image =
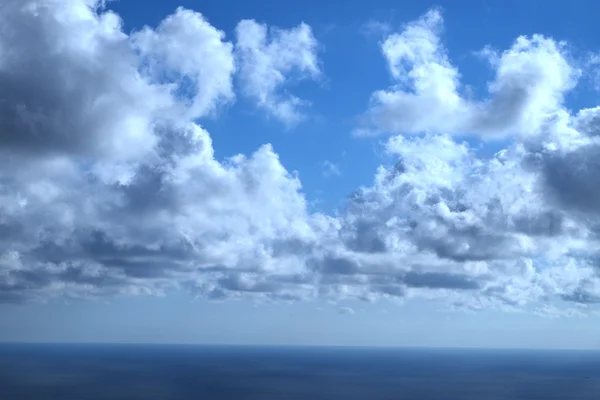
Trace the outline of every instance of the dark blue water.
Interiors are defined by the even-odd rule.
[[[424,399],[490,400],[509,399],[600,399],[600,353],[583,351],[550,351],[330,348],[250,347],[86,345],[0,345],[0,400],[8,400],[169,399],[237,400],[242,399],[307,399],[312,400],[331,399]]]

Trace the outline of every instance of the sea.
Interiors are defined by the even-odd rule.
[[[352,400],[402,399],[413,400],[477,400],[600,399],[600,352],[592,351],[542,350],[504,350],[403,348],[212,346],[164,345],[86,344],[0,344],[0,400],[101,400],[110,399],[163,400],[182,399],[223,400],[333,400],[337,399]]]

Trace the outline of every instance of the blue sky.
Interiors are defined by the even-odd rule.
[[[14,49],[0,58],[0,86],[7,95],[0,109],[3,132],[0,136],[0,317],[4,321],[0,341],[126,342],[599,348],[600,251],[600,193],[597,189],[599,143],[596,135],[600,56],[594,17],[599,6],[592,1],[539,3],[532,1],[364,2],[178,1],[113,1],[100,8],[94,0],[33,0],[25,2],[9,1],[1,22],[0,49]]]

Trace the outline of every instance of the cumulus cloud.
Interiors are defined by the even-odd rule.
[[[235,47],[199,13],[180,8],[158,25],[127,35],[118,16],[88,0],[34,0],[7,2],[0,17],[0,82],[3,94],[0,115],[0,302],[20,302],[57,297],[91,297],[118,294],[158,294],[174,287],[210,299],[245,297],[281,301],[321,298],[334,301],[388,299],[401,302],[416,296],[471,310],[492,307],[574,317],[600,302],[600,269],[598,261],[600,216],[596,204],[599,148],[596,107],[571,113],[562,106],[561,92],[571,84],[573,70],[561,45],[545,37],[520,38],[512,48],[491,58],[498,69],[489,100],[474,104],[459,96],[457,76],[438,40],[442,16],[435,10],[385,41],[392,73],[399,81],[413,82],[419,89],[414,94],[393,89],[398,99],[388,115],[408,126],[427,128],[397,129],[410,134],[391,136],[385,143],[386,156],[395,162],[377,169],[372,183],[355,191],[339,214],[310,213],[298,176],[287,171],[272,147],[266,144],[248,155],[238,155],[219,163],[214,157],[211,136],[197,121],[235,98],[232,78],[237,71],[248,80],[250,67],[277,79],[255,86],[269,99],[279,102],[281,85],[293,68],[312,74],[320,71],[307,43],[313,40],[308,26],[272,33],[269,42],[266,27],[245,20],[238,26],[259,36],[239,36]],[[481,158],[469,144],[457,141],[452,134],[467,128],[484,135],[510,132],[517,127],[522,135],[491,157]],[[235,63],[239,45],[258,58]],[[432,104],[429,122],[416,116]],[[539,72],[540,62],[558,61]],[[523,70],[530,79],[524,89]]]
[[[357,192],[341,217],[340,235],[345,250],[324,266],[329,274],[348,275],[369,287],[369,295],[379,294],[389,297],[424,296],[430,298],[441,298],[453,304],[475,309],[491,306],[503,308],[522,308],[532,303],[554,299],[591,303],[591,293],[597,293],[597,271],[585,258],[574,255],[594,252],[589,228],[581,223],[576,215],[548,200],[542,178],[535,169],[527,170],[531,153],[518,144],[500,152],[489,160],[478,159],[467,144],[454,142],[448,135],[433,135],[417,138],[395,137],[388,141],[387,150],[401,160],[391,168],[380,168],[372,185]],[[584,296],[579,287],[588,282]]]
[[[256,101],[257,106],[265,110],[267,114],[281,121],[289,126],[298,123],[303,117],[302,108],[310,103],[291,94],[284,90],[292,72],[296,73],[297,79],[317,79],[321,74],[318,57],[318,43],[313,35],[311,27],[304,23],[289,29],[269,28],[264,24],[260,24],[253,20],[243,20],[236,26],[236,51],[240,66],[240,80],[244,94]]]
[[[303,288],[294,280],[302,271],[299,253],[312,246],[318,231],[327,229],[327,218],[308,215],[298,179],[288,173],[268,144],[249,156],[237,156],[222,164],[215,160],[209,134],[193,121],[233,97],[231,78],[234,68],[232,45],[198,13],[180,8],[155,29],[148,27],[130,36],[122,32],[120,17],[92,2],[44,0],[6,3],[2,17],[0,80],[5,84],[2,106],[2,171],[0,175],[0,296],[5,302],[57,296],[88,296],[116,293],[157,293],[169,287],[190,287],[196,292],[212,296],[247,292],[288,294],[286,287]]]
[[[91,4],[80,1],[5,1],[2,6],[1,22],[4,28],[0,40],[0,89],[2,96],[0,103],[0,144],[3,151],[12,154],[91,154],[129,160],[151,149],[156,138],[149,133],[153,120],[169,110],[168,92],[163,87],[145,84],[138,71],[137,60],[131,50],[126,36],[120,29],[121,22],[118,16],[109,12],[96,15],[87,7]]]
[[[475,100],[465,96],[465,89],[461,84],[461,73],[452,63],[442,42],[443,18],[439,9],[432,9],[416,21],[407,24],[402,32],[390,34],[380,45],[395,84],[390,88],[373,92],[369,109],[364,116],[364,125],[356,132],[360,134],[417,134],[427,132],[440,132],[457,135],[475,135],[487,138],[495,138],[510,135],[529,135],[539,132],[547,120],[552,118],[562,107],[564,94],[575,85],[579,72],[566,55],[565,44],[540,35],[518,37],[509,49],[501,52],[486,48],[479,53],[486,57],[495,71],[495,77],[488,85],[488,97],[481,100]]]
[[[189,119],[199,118],[208,114],[220,103],[233,99],[232,76],[235,69],[232,43],[224,42],[225,34],[215,28],[199,13],[179,7],[174,14],[169,16],[155,29],[147,27],[134,34],[131,40],[145,62],[144,66],[153,82],[166,84],[181,97],[188,98],[187,110]]]

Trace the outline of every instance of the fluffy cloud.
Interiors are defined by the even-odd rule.
[[[249,157],[237,156],[222,165],[214,159],[210,135],[192,120],[212,112],[219,104],[232,99],[233,46],[198,13],[180,8],[154,29],[147,27],[131,36],[122,33],[120,17],[88,1],[37,1],[9,3],[2,17],[0,76],[5,94],[2,106],[2,170],[0,177],[0,298],[6,302],[57,296],[85,296],[118,293],[157,293],[169,287],[187,286],[207,295],[266,291],[274,284],[261,282],[265,276],[281,280],[281,295],[286,295],[286,286],[294,286],[294,274],[302,273],[301,251],[314,245],[318,232],[327,229],[327,218],[308,215],[298,180],[286,171],[269,145],[263,146]]]
[[[156,294],[175,287],[212,299],[246,296],[260,299],[284,301],[317,298],[403,301],[415,297],[440,300],[452,307],[475,309],[494,307],[557,316],[576,316],[600,301],[598,184],[600,147],[596,126],[599,112],[595,107],[572,114],[562,107],[562,93],[572,85],[576,72],[561,44],[541,37],[519,38],[510,50],[489,56],[498,70],[487,100],[476,104],[459,96],[458,75],[440,44],[441,16],[435,9],[383,43],[391,72],[400,84],[414,84],[414,94],[396,87],[387,93],[399,101],[377,103],[369,113],[382,129],[411,134],[391,136],[384,146],[393,165],[379,167],[371,184],[356,191],[339,214],[332,216],[309,212],[299,179],[286,170],[269,144],[219,163],[214,157],[210,134],[195,121],[234,99],[233,75],[239,71],[243,91],[257,97],[258,104],[273,112],[286,98],[278,92],[293,68],[311,75],[317,74],[316,43],[306,24],[289,31],[273,31],[268,41],[267,28],[252,21],[241,21],[235,47],[199,13],[179,8],[155,28],[147,27],[130,35],[122,33],[120,17],[99,7],[97,2],[78,0],[7,1],[0,34],[0,84],[4,94],[0,110],[0,302],[17,302],[60,297],[90,297],[117,294]],[[455,141],[453,133],[471,131],[485,135],[519,133],[516,140],[492,157],[482,158],[468,144]]]
[[[509,135],[529,135],[539,132],[545,122],[561,109],[564,93],[574,87],[579,72],[569,61],[564,49],[565,45],[540,35],[520,36],[509,49],[499,53],[488,47],[481,52],[495,70],[495,79],[488,84],[488,98],[478,101],[468,98],[460,81],[460,72],[451,62],[440,38],[443,28],[443,19],[439,10],[433,9],[416,21],[409,23],[401,33],[390,34],[380,46],[396,84],[386,90],[380,90],[373,93],[370,107],[364,117],[366,123],[358,130],[359,134],[395,133],[406,134],[417,134],[427,132],[441,132],[458,135],[477,135],[488,139]]]
[[[377,293],[395,297],[420,296],[445,299],[456,305],[475,308],[486,306],[521,308],[533,303],[558,299],[591,304],[598,294],[597,270],[582,254],[592,256],[597,245],[590,237],[590,230],[576,215],[548,200],[544,179],[534,167],[528,167],[533,154],[519,144],[498,153],[490,160],[479,160],[465,143],[456,143],[447,135],[430,135],[418,138],[393,137],[387,144],[388,151],[400,159],[394,167],[379,169],[373,185],[357,192],[341,218],[340,236],[344,244],[344,252],[325,266],[327,274],[361,276],[372,298]]]
[[[319,77],[321,73],[317,54],[318,50],[318,43],[312,33],[311,27],[303,23],[294,28],[287,30],[275,28],[268,29],[266,25],[260,24],[253,20],[243,20],[237,25],[236,32],[237,37],[236,50],[240,65],[240,79],[244,93],[256,102],[257,106],[264,109],[268,114],[288,125],[293,125],[300,121],[303,116],[301,108],[310,102],[282,91],[284,84],[288,81],[290,72],[297,72],[299,79],[314,79]]]
[[[167,83],[173,92],[189,98],[187,114],[189,119],[199,118],[208,114],[221,102],[226,102],[233,99],[232,76],[234,71],[233,44],[224,41],[225,34],[209,24],[201,14],[179,7],[174,14],[164,19],[156,30],[147,27],[133,36],[131,40],[145,63],[145,68],[155,83]]]
[[[82,154],[116,158],[118,160],[131,160],[150,150],[156,141],[150,129],[154,119],[169,111],[170,104],[168,92],[164,87],[148,85],[140,76],[136,59],[130,48],[127,36],[122,33],[118,16],[112,13],[94,14],[83,1],[4,1],[1,22],[4,27],[0,40],[0,89],[3,95],[0,105],[1,125],[0,142],[2,153],[29,155]]]

